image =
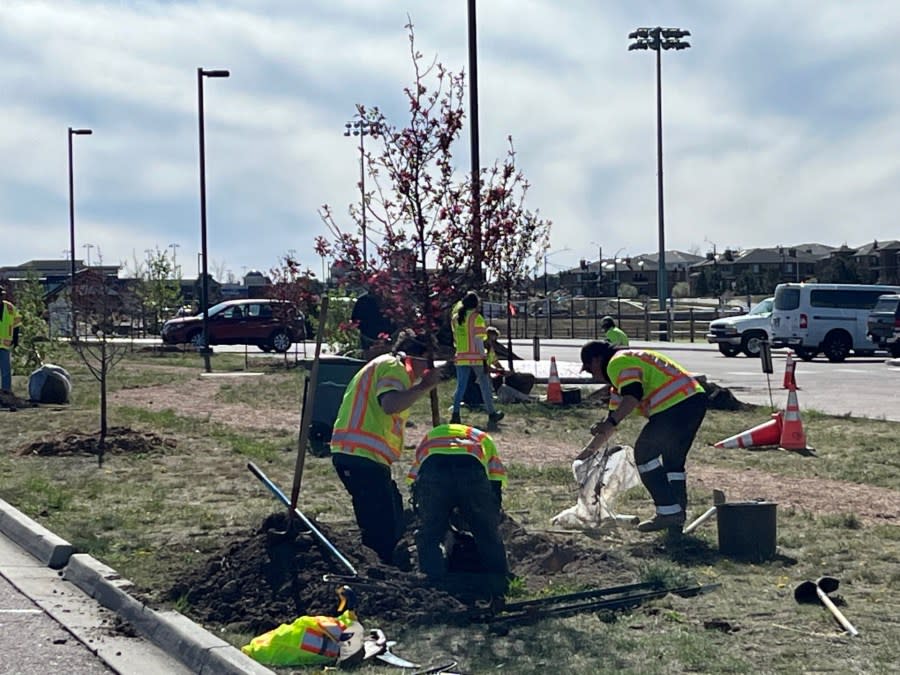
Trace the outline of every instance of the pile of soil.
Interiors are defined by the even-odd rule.
[[[348,575],[348,571],[307,532],[294,536],[275,535],[272,529],[284,529],[284,514],[272,514],[258,530],[241,539],[235,539],[208,560],[202,568],[187,573],[166,593],[166,600],[187,604],[189,615],[206,625],[217,625],[231,631],[259,634],[303,615],[335,615],[338,599],[336,592],[340,583],[322,581],[325,574]],[[354,566],[363,582],[348,582],[358,597],[357,612],[361,618],[409,625],[464,624],[470,621],[470,609],[486,598],[477,592],[478,574],[447,575],[451,578],[439,588],[429,584],[418,571],[405,571],[381,563],[373,552],[360,544],[358,530],[316,524],[326,537]],[[564,588],[613,585],[633,580],[624,563],[611,553],[579,547],[570,537],[530,532],[507,516],[501,528],[512,572],[532,590],[545,589],[552,583]]]
[[[97,432],[92,434],[67,433],[26,444],[17,449],[17,454],[24,456],[55,456],[100,455],[100,434]],[[177,443],[174,439],[161,437],[151,432],[139,432],[126,427],[110,427],[106,435],[104,453],[109,454],[139,454],[162,453],[167,448],[175,448]]]

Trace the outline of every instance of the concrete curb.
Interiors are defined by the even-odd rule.
[[[51,532],[4,501],[0,499],[0,532],[43,564],[53,569],[63,569],[62,576],[100,604],[131,624],[145,638],[195,672],[202,675],[274,675],[273,671],[256,662],[231,645],[181,614],[173,611],[155,611],[130,595],[133,583],[108,566],[86,554],[74,554],[72,545]]]
[[[74,549],[72,545],[45,528],[41,525],[16,509],[4,500],[0,499],[0,530],[10,539],[45,565],[53,569],[60,569],[65,566]]]

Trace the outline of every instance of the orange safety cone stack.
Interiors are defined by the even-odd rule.
[[[793,358],[792,351],[788,350],[785,365],[785,369],[782,388],[785,389],[798,389],[795,376],[796,362]]]
[[[807,442],[801,419],[796,389],[790,388],[788,395],[787,407],[785,412],[779,445],[782,449],[802,452],[807,453],[813,452],[813,449],[807,446]]]
[[[772,413],[772,419],[766,422],[741,433],[716,443],[714,447],[721,448],[748,448],[770,446],[778,446],[783,434],[783,421],[781,412]]]
[[[547,403],[562,404],[563,400],[561,384],[556,364],[555,357],[551,356],[550,363],[550,370],[547,387]]]

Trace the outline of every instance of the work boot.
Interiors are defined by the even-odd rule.
[[[493,413],[489,414],[488,419],[489,423],[495,424],[504,418],[505,413],[501,411],[496,411]]]
[[[684,511],[677,512],[679,513],[663,515],[657,513],[651,519],[643,521],[638,524],[637,529],[642,532],[650,532],[668,529],[681,529],[685,521],[685,515]]]
[[[453,412],[451,415],[450,420],[450,424],[461,424],[460,412]]]

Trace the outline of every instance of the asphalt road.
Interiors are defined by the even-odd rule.
[[[843,415],[900,421],[900,408],[895,401],[896,392],[900,390],[900,361],[881,354],[874,357],[851,357],[842,363],[831,363],[821,356],[810,362],[797,360],[796,379],[799,387],[798,398],[801,410],[814,409],[828,414]],[[729,358],[721,355],[715,345],[703,343],[633,341],[633,346],[657,349],[670,355],[692,372],[703,374],[718,385],[729,389],[739,400],[758,405],[772,405],[781,410],[786,406],[786,392],[782,387],[786,350],[773,351],[774,374],[767,376],[762,372],[760,360],[740,356]],[[535,360],[533,340],[513,340],[513,350],[522,360],[515,364],[516,371],[531,372],[540,377],[548,377],[550,356],[555,357],[561,378],[587,377],[580,373],[580,350],[583,340],[549,339],[541,341],[539,359]],[[215,346],[214,353],[246,353],[249,358],[283,358],[283,355],[266,354],[254,347],[232,346]],[[314,352],[314,343],[296,346],[300,358],[310,358]],[[293,346],[288,357],[295,358]]]

